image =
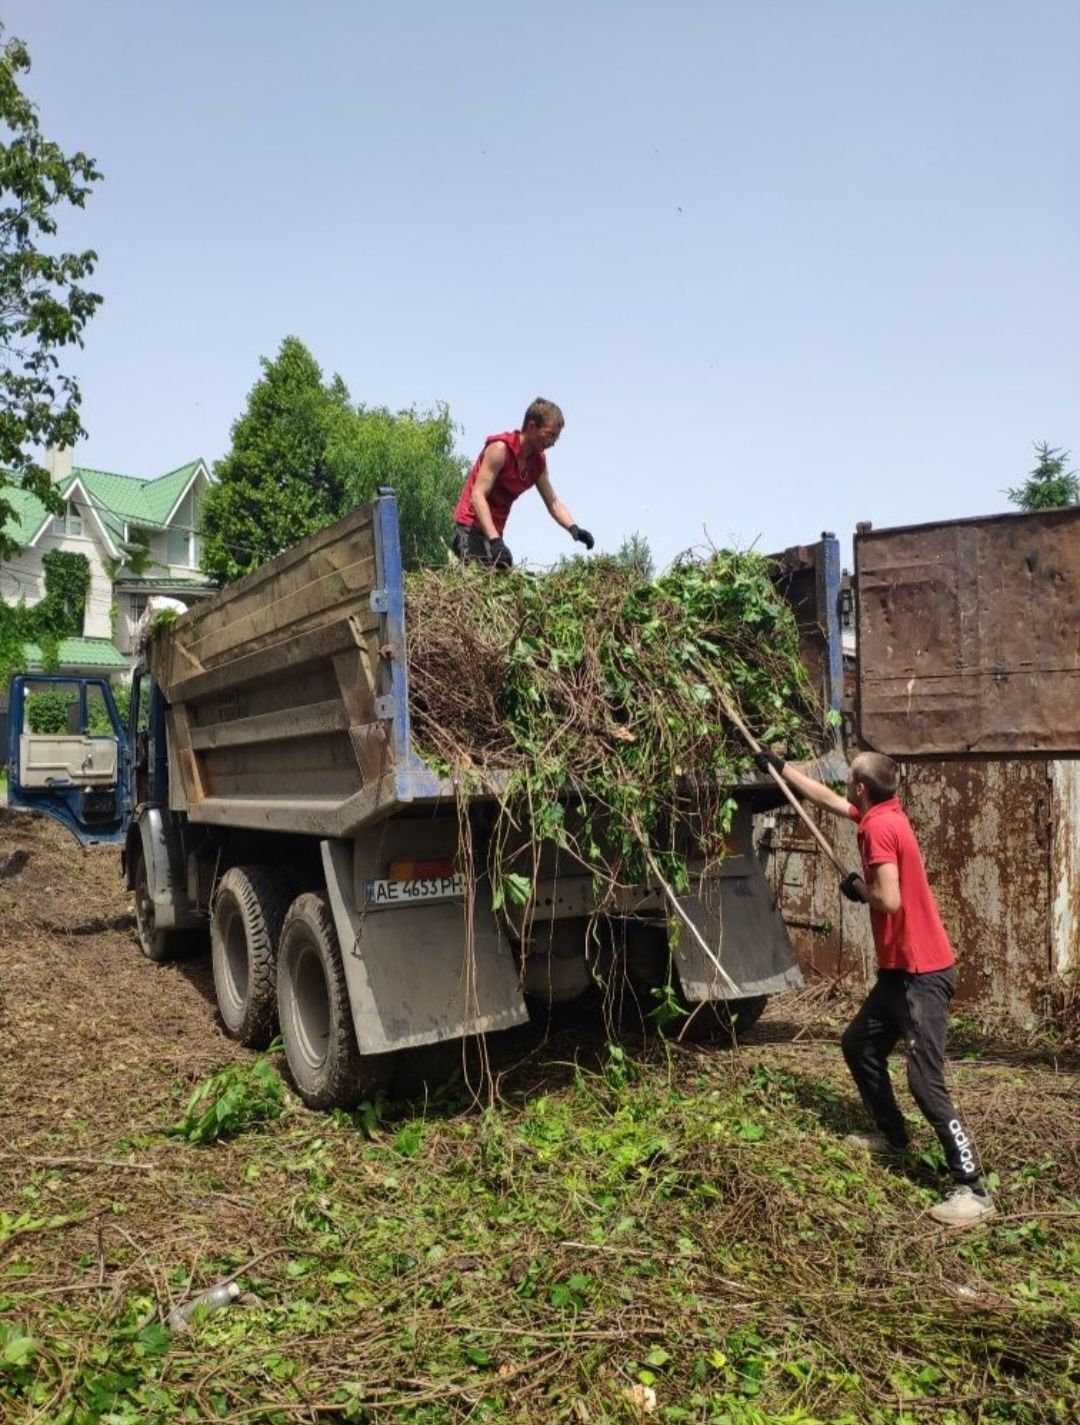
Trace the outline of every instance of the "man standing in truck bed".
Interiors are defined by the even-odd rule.
[[[951,1100],[944,1073],[948,1009],[956,984],[955,958],[930,887],[914,832],[897,798],[898,767],[889,756],[862,751],[851,761],[845,798],[769,752],[755,757],[763,771],[768,763],[803,797],[831,813],[855,821],[864,876],[851,873],[840,884],[847,899],[868,904],[878,965],[877,981],[841,1039],[844,1056],[876,1131],[849,1135],[848,1142],[883,1156],[902,1153],[909,1141],[905,1120],[894,1096],[886,1060],[901,1038],[906,1042],[908,1083],[916,1102],[938,1137],[954,1181],[953,1191],[929,1212],[936,1221],[955,1226],[971,1224],[991,1215],[996,1208],[984,1185],[975,1145]]]
[[[480,561],[508,569],[514,561],[502,537],[512,504],[522,493],[536,485],[551,517],[571,534],[572,538],[591,550],[594,544],[593,536],[574,522],[573,517],[556,495],[548,477],[545,453],[558,440],[565,422],[561,411],[554,403],[539,397],[528,406],[521,429],[488,437],[469,474],[454,511],[454,552],[463,559]]]

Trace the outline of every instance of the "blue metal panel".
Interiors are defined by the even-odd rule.
[[[390,742],[397,786],[396,795],[399,801],[410,801],[419,796],[438,795],[440,780],[413,752],[411,744],[407,658],[406,650],[404,573],[401,556],[398,513],[395,491],[382,486],[375,505],[375,551],[378,586],[385,599],[385,609],[382,613],[380,643],[389,650],[389,658],[380,659],[380,695],[391,697],[393,713],[390,722]]]
[[[8,744],[9,771],[8,804],[39,811],[59,821],[84,844],[116,844],[125,841],[130,815],[130,757],[125,733],[107,678],[76,678],[45,674],[15,675],[11,682],[9,694],[10,726]],[[23,788],[20,781],[20,740],[24,725],[27,690],[41,685],[78,686],[80,726],[87,727],[87,692],[92,688],[100,689],[113,730],[117,749],[117,779],[114,787],[84,788],[68,782],[58,782],[47,788]],[[114,793],[115,816],[98,819],[91,809],[94,792]]]
[[[816,566],[818,616],[824,633],[828,702],[830,708],[839,714],[843,708],[843,656],[840,606],[842,581],[839,542],[834,534],[826,532],[822,535]]]

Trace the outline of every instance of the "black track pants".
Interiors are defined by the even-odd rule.
[[[483,532],[478,526],[470,527],[455,524],[452,548],[455,555],[465,561],[475,561],[490,564],[494,563],[489,547],[488,541]]]
[[[913,1097],[942,1144],[951,1173],[957,1182],[970,1183],[980,1178],[981,1170],[973,1140],[959,1117],[946,1086],[944,1068],[948,1010],[956,985],[956,968],[922,974],[883,969],[863,1005],[842,1036],[841,1047],[864,1104],[880,1131],[897,1146],[906,1144],[909,1136],[887,1072],[887,1057],[901,1038],[906,1042],[908,1083]]]

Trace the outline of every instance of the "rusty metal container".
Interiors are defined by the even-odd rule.
[[[902,767],[901,798],[919,839],[931,884],[959,959],[958,1001],[1030,1021],[1046,1006],[1053,983],[1080,972],[1080,546],[1080,508],[875,531],[862,525],[856,537],[856,743],[893,755]],[[759,819],[759,846],[804,971],[858,987],[873,975],[874,959],[867,914],[838,895],[836,873],[792,814],[782,809]],[[809,624],[830,619],[834,592],[802,578],[802,615]],[[821,828],[853,868],[859,863],[852,829],[825,817]]]
[[[1080,506],[1029,514],[1011,514],[875,531],[862,525],[855,536],[859,735],[863,745],[899,758],[996,753],[1080,755]]]

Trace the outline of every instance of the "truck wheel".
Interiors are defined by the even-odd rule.
[[[262,1049],[270,1043],[277,1025],[276,956],[281,928],[292,894],[278,869],[262,866],[232,867],[222,878],[215,892],[210,928],[213,974],[218,1007],[227,1035],[248,1047]]]
[[[768,1002],[767,994],[724,1001],[711,1001],[698,1005],[686,1001],[683,1006],[692,1016],[684,1036],[685,1041],[699,1043],[717,1039],[730,1041],[744,1033],[759,1020]],[[670,1034],[677,1039],[688,1020],[681,1018],[671,1024]]]
[[[277,976],[278,1011],[284,1048],[294,1083],[303,1101],[312,1109],[347,1108],[386,1083],[393,1055],[361,1055],[356,1043],[341,954],[326,895],[306,892],[294,900],[285,917],[279,941]]]
[[[149,878],[145,855],[140,847],[138,851],[133,878],[136,924],[140,946],[144,954],[152,961],[159,963],[171,960],[186,952],[189,947],[189,940],[183,934],[157,928],[154,900],[149,885]]]

